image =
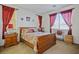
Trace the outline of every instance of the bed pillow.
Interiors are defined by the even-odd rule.
[[[30,33],[34,32],[34,29],[30,29],[29,28],[28,33]]]

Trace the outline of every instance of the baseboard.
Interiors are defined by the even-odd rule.
[[[73,41],[73,44],[78,45],[79,45],[79,43],[74,43]]]

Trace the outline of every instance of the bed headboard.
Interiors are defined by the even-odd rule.
[[[20,27],[20,36],[21,38],[21,34],[23,30],[24,29],[28,29],[26,30],[33,29],[38,29],[35,27]]]
[[[38,29],[35,27],[20,27],[20,31],[22,31],[24,29]]]

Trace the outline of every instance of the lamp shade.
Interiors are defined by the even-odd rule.
[[[13,24],[8,24],[8,28],[11,29],[13,28]]]

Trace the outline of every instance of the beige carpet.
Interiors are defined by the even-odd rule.
[[[34,53],[33,49],[23,43],[18,43],[20,44],[10,47],[9,47],[5,49],[0,52],[2,54],[33,54]]]
[[[79,54],[79,45],[74,44],[72,45],[73,44],[68,44],[62,41],[57,40],[57,42],[55,46],[52,47],[43,53],[48,54]]]
[[[56,45],[52,46],[51,48],[44,52],[44,54],[78,54],[79,52],[79,45],[73,45],[67,44],[62,41],[57,40],[57,41]],[[35,54],[33,50],[34,49],[32,49],[23,43],[21,43],[19,44],[14,46],[4,49],[0,52],[2,54]]]

